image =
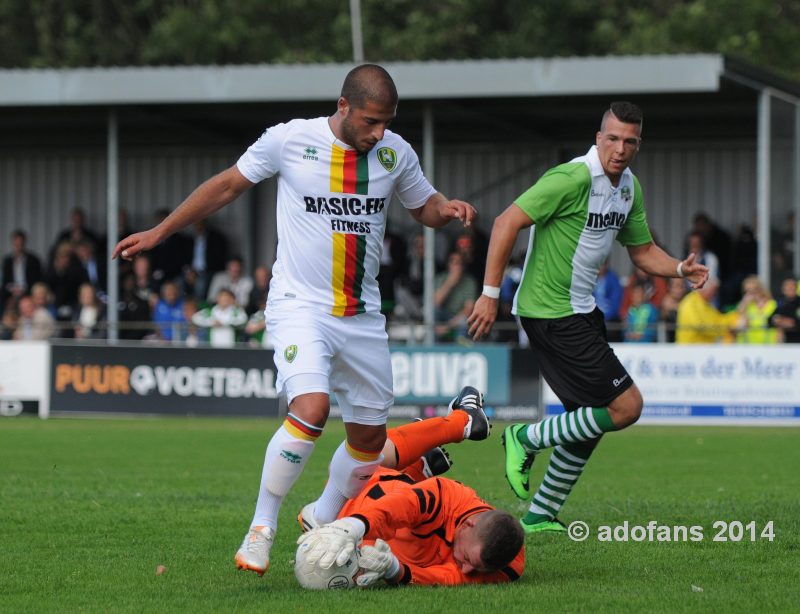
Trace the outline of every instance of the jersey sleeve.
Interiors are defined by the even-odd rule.
[[[642,191],[638,179],[634,176],[634,194],[632,207],[627,219],[617,235],[617,241],[624,246],[629,246],[644,245],[652,242],[652,237],[647,222]]]
[[[536,224],[545,224],[552,218],[557,216],[567,204],[574,202],[580,196],[580,187],[573,174],[564,171],[557,167],[546,173],[530,188],[515,200],[515,204],[521,208],[531,219]]]
[[[398,584],[439,585],[485,584],[493,584],[513,582],[520,578],[524,570],[524,546],[508,566],[502,569],[488,573],[476,573],[464,574],[454,562],[423,567],[411,564],[401,563],[403,571]]]
[[[403,206],[408,209],[417,209],[426,203],[428,199],[436,193],[435,189],[428,181],[422,171],[417,154],[410,145],[404,143],[403,156],[405,163],[395,188],[396,193]]]
[[[267,129],[257,141],[250,146],[237,162],[237,168],[247,180],[253,183],[257,183],[278,173],[280,169],[280,157],[288,131],[288,124],[279,124]]]

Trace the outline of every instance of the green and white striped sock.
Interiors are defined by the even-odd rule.
[[[607,408],[601,408],[582,407],[572,411],[561,414],[531,425],[526,429],[520,429],[518,439],[526,449],[532,452],[537,452],[545,448],[571,443],[586,441],[600,437],[603,433],[618,430],[611,418]]]
[[[541,484],[533,498],[527,515],[523,518],[523,522],[530,525],[554,519],[558,514],[581,475],[588,460],[594,450],[594,446],[589,446],[579,443],[573,443],[556,446],[553,450],[549,463]]]

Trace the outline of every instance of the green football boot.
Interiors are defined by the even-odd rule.
[[[529,475],[536,453],[527,451],[520,442],[517,435],[521,430],[527,428],[527,424],[514,424],[505,428],[502,437],[502,441],[505,452],[505,476],[511,488],[519,499],[527,500],[530,496],[529,485]]]
[[[533,524],[528,524],[521,519],[521,524],[525,533],[530,534],[544,532],[563,533],[567,532],[567,528],[565,524],[556,518],[540,521]]]

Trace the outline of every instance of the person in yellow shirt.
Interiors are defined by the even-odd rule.
[[[737,336],[737,343],[760,344],[773,344],[778,342],[777,329],[771,328],[769,324],[771,316],[778,306],[776,302],[757,276],[751,275],[744,279],[742,286],[743,297],[736,310],[739,315],[739,332]]]
[[[677,313],[676,343],[683,344],[693,344],[727,342],[732,340],[730,331],[736,328],[739,322],[739,314],[735,312],[723,314],[713,305],[713,300],[717,293],[720,285],[718,278],[709,278],[703,288],[688,293],[679,303]]]

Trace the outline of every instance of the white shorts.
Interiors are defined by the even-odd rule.
[[[384,316],[377,311],[348,317],[336,317],[292,299],[280,299],[269,304],[266,313],[267,331],[275,352],[274,358],[278,373],[276,385],[278,393],[286,396],[289,403],[297,396],[312,392],[335,393],[345,422],[373,425],[385,424],[389,409],[393,403],[393,377]]]

